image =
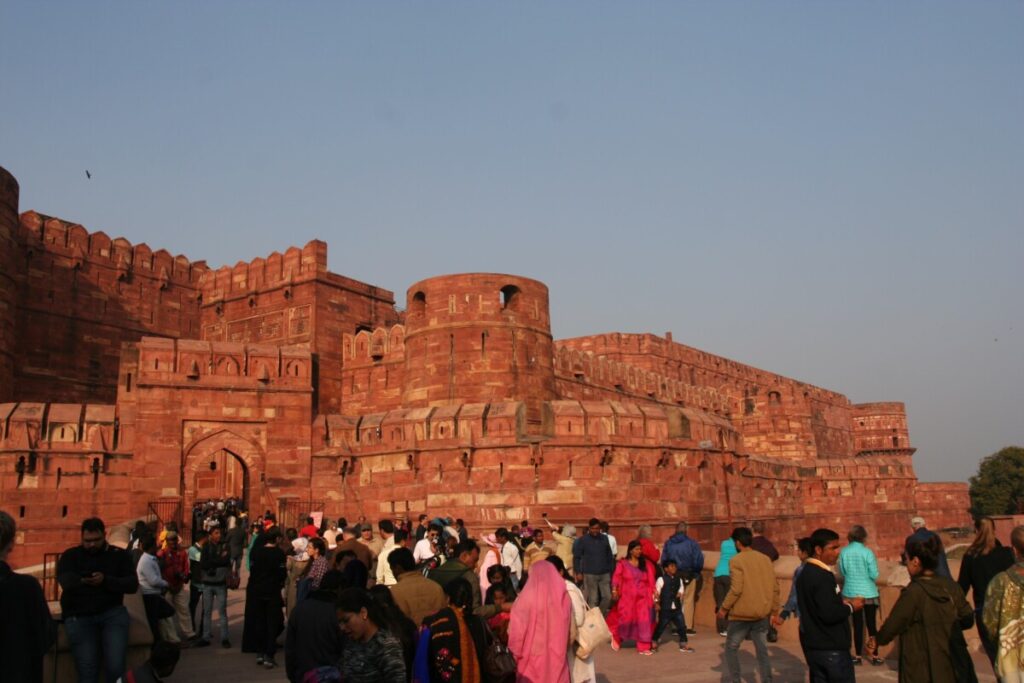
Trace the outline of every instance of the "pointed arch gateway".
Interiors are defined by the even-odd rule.
[[[242,499],[247,509],[257,509],[263,506],[262,483],[266,462],[265,455],[260,445],[226,427],[203,435],[183,447],[183,456],[181,488],[186,509],[190,509],[196,499],[237,497]]]

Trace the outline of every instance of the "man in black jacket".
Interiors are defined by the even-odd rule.
[[[602,532],[601,521],[593,517],[588,524],[588,533],[577,540],[573,548],[573,564],[576,574],[577,581],[583,581],[586,600],[590,606],[599,606],[603,614],[607,614],[610,606],[611,594],[611,575],[615,568],[615,562],[608,539]]]
[[[221,646],[226,649],[231,647],[228,635],[227,594],[227,581],[231,563],[227,545],[222,540],[222,533],[220,527],[214,527],[210,532],[206,546],[202,549],[200,563],[202,574],[204,613],[203,622],[203,637],[196,643],[196,647],[209,646],[212,636],[212,617],[215,602],[218,606],[220,624]]]
[[[0,605],[5,613],[0,622],[0,663],[3,680],[13,683],[41,683],[43,679],[42,668],[43,657],[55,641],[56,625],[52,619],[39,583],[35,578],[13,572],[6,560],[13,548],[16,531],[16,521],[6,512],[0,511]]]
[[[123,603],[123,595],[138,591],[138,579],[129,553],[106,543],[104,522],[98,518],[90,518],[83,521],[81,528],[81,545],[66,550],[60,557],[57,567],[57,579],[63,590],[60,600],[66,631],[80,682],[95,683],[99,677],[100,662],[98,657],[101,644],[103,649],[104,681],[115,681],[125,673],[129,620],[128,612]]]
[[[810,536],[815,556],[808,559],[797,581],[797,597],[800,614],[800,640],[810,672],[811,683],[854,683],[855,677],[850,650],[851,636],[849,615],[863,607],[863,598],[842,599],[832,568],[838,559],[840,549],[839,534],[829,529],[817,529]],[[783,622],[776,617],[776,626]]]

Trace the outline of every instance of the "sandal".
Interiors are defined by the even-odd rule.
[[[638,655],[639,654],[643,656],[651,656],[655,654],[655,650],[647,650],[645,651],[639,651]]]
[[[877,656],[873,656],[870,660],[871,664],[875,666],[881,666],[885,664],[885,660]]]

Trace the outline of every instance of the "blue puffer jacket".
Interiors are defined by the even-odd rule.
[[[668,559],[675,560],[679,573],[688,573],[695,574],[702,571],[704,564],[704,557],[698,543],[684,533],[676,533],[665,542],[661,557],[662,564]]]
[[[714,572],[714,577],[726,576],[730,576],[729,564],[729,560],[738,553],[735,542],[732,538],[728,538],[722,541],[720,552],[720,557]]]
[[[844,578],[842,593],[843,597],[853,597],[878,598],[879,594],[876,583],[879,573],[875,553],[860,542],[851,542],[841,550],[838,565],[840,571]]]

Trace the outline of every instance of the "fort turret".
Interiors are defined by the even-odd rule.
[[[550,328],[548,288],[539,281],[510,275],[475,273],[434,277],[412,285],[407,292],[406,330],[406,365],[403,404],[409,407],[435,406],[456,403],[484,403],[506,400],[525,401],[528,421],[540,421],[543,401],[555,399],[552,338]]]

